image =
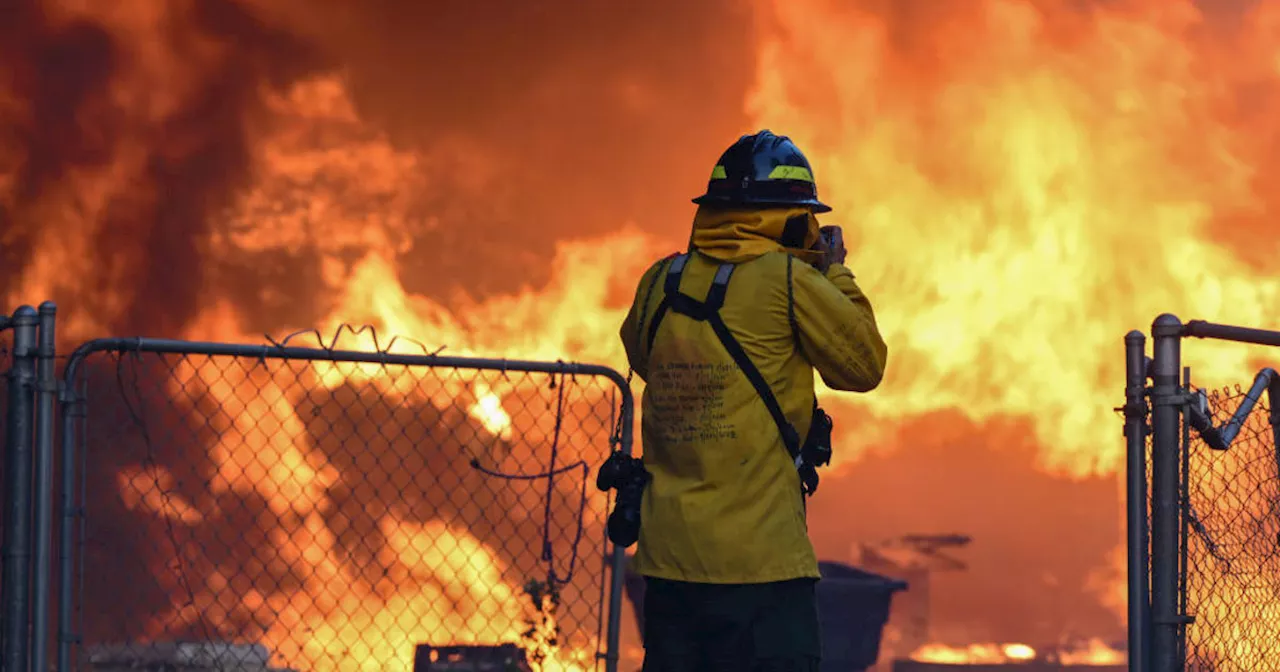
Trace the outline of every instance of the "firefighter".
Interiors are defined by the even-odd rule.
[[[649,472],[638,505],[638,545],[632,569],[645,577],[644,624],[645,672],[816,672],[822,655],[815,589],[820,574],[807,529],[805,497],[817,488],[817,469],[829,458],[831,422],[815,402],[814,371],[835,391],[869,392],[880,384],[888,355],[869,301],[844,263],[846,252],[838,227],[820,227],[815,215],[831,210],[819,200],[809,161],[789,138],[764,130],[738,139],[715,164],[705,195],[698,197],[688,252],[658,261],[643,276],[620,333],[631,367],[646,383],[642,408],[643,471]]]

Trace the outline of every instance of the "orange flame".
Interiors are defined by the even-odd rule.
[[[1078,666],[1123,664],[1127,659],[1123,651],[1118,651],[1099,640],[1094,639],[1087,642],[1081,647],[1039,651],[1031,646],[1020,643],[977,643],[955,647],[937,643],[924,645],[911,654],[910,658],[917,661],[946,664],[986,665],[1028,662],[1036,660],[1051,660],[1060,664]]]

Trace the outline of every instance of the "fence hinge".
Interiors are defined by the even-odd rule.
[[[1174,617],[1173,619],[1164,619],[1154,618],[1152,622],[1158,625],[1190,625],[1196,622],[1196,617],[1192,615],[1182,615]]]
[[[1180,392],[1178,393],[1160,396],[1153,396],[1150,403],[1154,406],[1175,406],[1184,407],[1201,403],[1204,398],[1203,394],[1199,392]]]
[[[1142,401],[1136,401],[1127,403],[1120,407],[1113,409],[1116,411],[1122,412],[1125,418],[1138,418],[1145,417],[1149,411],[1148,405]]]

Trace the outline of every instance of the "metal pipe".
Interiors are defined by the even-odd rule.
[[[86,537],[84,503],[87,497],[86,486],[87,461],[85,451],[77,450],[80,438],[86,436],[87,414],[86,410],[87,388],[64,370],[60,409],[62,429],[60,437],[62,469],[60,547],[59,560],[60,578],[58,651],[57,672],[72,672],[76,669],[72,646],[80,643],[84,626],[82,610],[77,613],[77,600],[84,594],[85,566],[83,541]]]
[[[1151,661],[1150,672],[1180,672],[1184,664],[1177,656],[1179,650],[1178,633],[1181,620],[1178,615],[1179,506],[1179,473],[1180,419],[1182,402],[1179,376],[1181,368],[1180,353],[1182,325],[1178,318],[1168,313],[1155,318],[1152,328],[1154,359],[1152,370],[1152,432],[1151,545],[1151,604],[1152,610]]]
[[[57,389],[55,353],[56,346],[55,323],[57,309],[53,302],[43,302],[38,309],[38,342],[37,346],[34,472],[34,538],[32,561],[32,582],[31,671],[44,672],[48,669],[48,644],[51,591],[51,540],[53,521],[54,456],[53,451],[55,398]]]
[[[1125,405],[1124,409],[1127,465],[1126,478],[1128,613],[1128,668],[1130,672],[1147,672],[1149,667],[1150,637],[1149,617],[1150,613],[1146,449],[1149,409],[1146,400],[1147,359],[1145,355],[1145,335],[1135,330],[1125,335],[1126,365]]]
[[[11,322],[14,333],[12,360],[8,384],[8,418],[7,426],[4,566],[1,592],[4,609],[3,644],[0,665],[6,672],[27,672],[29,660],[29,620],[30,582],[33,409],[33,390],[35,379],[36,335],[38,316],[31,306],[22,306],[14,312]]]
[[[1280,331],[1275,331],[1218,324],[1199,320],[1190,320],[1182,329],[1182,335],[1189,337],[1222,340],[1271,346],[1280,346]]]
[[[163,354],[194,354],[262,359],[365,363],[401,366],[424,366],[491,371],[511,371],[604,377],[615,383],[623,394],[624,413],[631,414],[631,391],[625,378],[614,369],[600,365],[572,363],[459,357],[426,354],[417,355],[271,345],[256,345],[145,338],[103,338],[84,343],[73,352],[64,371],[64,380],[71,380],[86,356],[98,352],[145,352]]]
[[[1190,516],[1190,480],[1191,423],[1183,421],[1179,451],[1180,475],[1179,490],[1179,505],[1180,517],[1179,540],[1178,613],[1181,617],[1178,629],[1178,645],[1177,659],[1184,664],[1186,659],[1187,629],[1190,621],[1186,616],[1188,612],[1188,594],[1187,590]],[[1191,395],[1191,378],[1190,367],[1183,367],[1182,390],[1185,395]]]
[[[80,510],[77,504],[76,491],[77,475],[75,418],[82,410],[78,402],[74,380],[66,379],[63,385],[60,408],[61,433],[59,437],[61,449],[60,459],[61,467],[59,540],[58,641],[56,666],[57,672],[72,672],[71,646],[78,638],[74,626],[73,617],[77,587],[73,585],[75,568],[76,526]]]
[[[1265,392],[1274,385],[1278,373],[1272,368],[1264,368],[1257,375],[1253,383],[1233,415],[1222,427],[1213,427],[1211,418],[1204,414],[1193,412],[1191,418],[1192,424],[1210,448],[1217,450],[1227,450],[1231,445]]]
[[[1273,431],[1273,451],[1277,473],[1280,473],[1280,375],[1273,377],[1268,390],[1269,404],[1270,409],[1269,418],[1269,423]]]

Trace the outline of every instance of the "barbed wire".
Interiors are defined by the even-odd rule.
[[[384,347],[380,344],[376,327],[369,324],[355,326],[344,322],[337,326],[331,339],[326,342],[325,338],[318,328],[311,328],[299,330],[286,335],[283,339],[277,340],[268,334],[263,335],[264,339],[278,349],[286,349],[293,339],[304,336],[313,336],[319,349],[332,353],[337,350],[338,341],[345,332],[356,338],[368,332],[373,343],[374,351],[379,354],[390,354],[390,350],[399,341],[409,342],[422,350],[423,354],[429,357],[435,357],[445,350],[447,346],[443,345],[433,350],[420,341],[412,338],[399,335],[393,336]]]

